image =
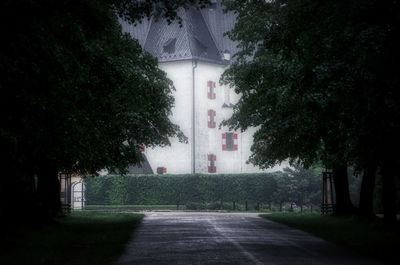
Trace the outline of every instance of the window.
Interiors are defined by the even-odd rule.
[[[212,81],[208,81],[207,84],[208,95],[208,99],[216,99],[216,94],[215,90],[216,86],[216,83]]]
[[[216,126],[215,118],[216,114],[216,111],[212,110],[208,110],[208,128],[215,128]]]
[[[171,53],[169,54],[175,53],[175,50],[176,38],[170,38],[169,40],[164,43],[163,47],[163,51],[166,53]]]
[[[213,154],[209,154],[208,157],[208,172],[211,173],[216,173],[216,164],[215,166],[216,156]]]
[[[231,89],[227,86],[225,86],[224,89],[224,96],[225,96],[223,105],[221,106],[224,108],[233,108],[234,105],[230,102],[230,91]]]
[[[166,174],[167,173],[167,169],[164,167],[158,167],[157,170],[157,174]]]
[[[222,150],[227,151],[234,151],[238,150],[238,136],[236,133],[232,133],[228,132],[229,133],[223,133],[222,136]]]

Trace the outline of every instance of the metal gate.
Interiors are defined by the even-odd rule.
[[[77,210],[82,210],[85,204],[85,197],[84,199],[85,191],[85,186],[83,182],[81,181],[77,182],[72,183],[71,189],[72,191],[71,193],[72,209]]]

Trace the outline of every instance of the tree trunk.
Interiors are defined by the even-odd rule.
[[[39,218],[43,218],[44,221],[56,216],[61,212],[60,191],[60,185],[58,177],[58,172],[53,162],[47,161],[42,164],[38,171],[38,199],[42,210],[38,212]]]
[[[279,205],[279,211],[282,212],[282,202],[280,202]]]
[[[236,210],[236,205],[234,200],[233,203],[233,210]]]
[[[313,205],[311,203],[310,207],[310,211],[313,212]]]
[[[373,199],[375,184],[377,166],[374,164],[369,164],[364,170],[361,186],[360,196],[359,209],[359,214],[360,216],[369,218],[374,217],[373,206]]]
[[[23,167],[17,168],[9,165],[10,163],[8,163],[3,173],[4,177],[0,186],[0,198],[1,200],[0,217],[2,221],[10,224],[23,223],[27,222],[32,223],[37,221],[39,216],[37,206],[38,204],[34,186],[33,175],[29,172],[25,172]]]
[[[300,206],[301,214],[303,211],[303,205],[301,203]]]
[[[336,208],[334,214],[337,215],[346,215],[355,213],[355,209],[350,199],[349,187],[347,169],[347,163],[337,163],[332,167],[333,173],[333,178],[335,187],[336,203]]]
[[[245,201],[245,211],[248,211],[248,203],[249,202]]]
[[[386,226],[393,226],[396,222],[396,207],[395,202],[396,198],[395,177],[395,164],[391,164],[390,163],[384,163],[381,169],[382,176],[383,192],[383,198],[384,222]]]

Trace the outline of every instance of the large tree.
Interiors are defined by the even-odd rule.
[[[250,161],[262,167],[269,167],[286,159],[308,166],[314,162],[322,160],[325,166],[333,170],[336,189],[337,213],[350,213],[354,211],[348,191],[347,166],[354,163],[364,174],[361,205],[366,213],[371,212],[373,179],[378,166],[387,182],[393,184],[394,174],[393,166],[398,162],[398,155],[393,155],[399,146],[399,141],[393,136],[399,133],[399,69],[391,66],[399,57],[398,42],[395,37],[399,32],[399,4],[392,1],[332,1],[294,0],[256,1],[226,1],[227,8],[236,12],[238,17],[237,25],[228,35],[238,42],[241,50],[236,56],[236,61],[224,74],[222,82],[230,85],[243,96],[235,106],[233,117],[224,123],[234,128],[245,129],[250,126],[258,126]],[[393,220],[393,206],[387,198],[387,218]],[[386,194],[390,197],[394,194],[388,183]]]
[[[177,137],[182,141],[187,140],[177,126],[168,119],[175,100],[172,96],[173,84],[157,66],[157,60],[142,50],[138,42],[122,32],[116,14],[134,23],[151,14],[171,20],[176,18],[176,9],[197,2],[202,4],[208,1],[175,1],[73,0],[55,1],[47,0],[8,0],[0,2],[0,60],[1,118],[0,141],[2,147],[3,179],[0,192],[2,196],[2,214],[9,216],[30,213],[36,216],[55,215],[60,210],[58,172],[93,174],[104,168],[124,170],[128,165],[141,162],[140,146],[169,145],[169,137]]]

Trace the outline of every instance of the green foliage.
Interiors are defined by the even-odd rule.
[[[179,8],[187,8],[194,5],[203,8],[210,4],[210,0],[176,0],[172,1],[168,0],[143,0],[139,1],[125,0],[110,0],[109,2],[114,5],[119,15],[119,16],[123,17],[129,21],[136,23],[149,18],[152,14],[157,20],[161,17],[166,18],[168,23],[170,23],[176,19],[181,23],[181,19],[177,14]]]
[[[175,210],[177,209],[177,205],[126,205],[100,205],[96,204],[98,205],[85,205],[84,208],[85,211],[100,211],[105,212],[109,211],[116,212],[137,211],[144,211],[165,210]]]
[[[8,108],[1,112],[4,121],[1,133],[2,139],[14,147],[14,154],[28,166],[37,167],[42,160],[55,164],[59,170],[90,172],[94,173],[103,168],[118,168],[122,170],[130,164],[141,160],[139,145],[169,145],[169,137],[177,136],[184,142],[184,137],[176,125],[170,122],[169,117],[174,101],[172,96],[173,84],[157,66],[157,60],[142,50],[138,42],[122,32],[116,16],[108,1],[95,0],[87,1],[55,1],[43,1],[38,5],[30,1],[20,1],[4,4],[5,16],[17,15],[19,19],[13,18],[0,28],[5,38],[1,50],[2,58],[0,69],[2,77],[0,86],[6,91],[6,96],[1,99],[8,101]],[[32,10],[22,15],[17,13],[21,3]],[[10,23],[14,19],[19,23]],[[25,49],[27,43],[31,46]]]
[[[134,22],[152,14],[172,20],[176,17],[176,9],[198,2],[203,6],[207,0],[152,1],[102,0],[62,0],[58,1],[42,0],[6,0],[0,2],[0,33],[2,37],[0,44],[0,112],[1,126],[0,131],[1,159],[6,165],[7,182],[4,187],[13,187],[10,193],[25,202],[18,202],[14,199],[4,204],[10,211],[22,204],[31,209],[31,214],[49,212],[55,213],[60,210],[57,180],[58,172],[88,173],[93,174],[104,168],[123,171],[130,165],[140,162],[142,158],[139,146],[166,146],[173,136],[185,143],[186,138],[175,124],[169,120],[174,102],[172,81],[166,77],[166,73],[159,69],[157,60],[141,48],[138,42],[122,32],[117,15]],[[125,201],[126,197],[112,197],[114,202]],[[34,187],[34,178],[38,179],[39,187],[36,191]],[[36,198],[28,205],[25,198]],[[42,210],[32,209],[40,206],[46,208]],[[1,189],[1,197],[6,191]]]
[[[249,209],[261,204],[268,205],[275,203],[295,203],[300,206],[307,205],[319,205],[321,201],[321,176],[316,174],[312,170],[296,169],[286,169],[284,173],[245,174],[225,175],[204,175],[200,174],[192,175],[128,175],[124,176],[112,175],[85,178],[86,188],[86,205],[173,205],[186,206],[186,209],[197,210],[212,209],[244,209],[247,201]]]
[[[253,202],[267,203],[271,202],[276,180],[279,175],[272,173],[264,174],[213,175],[129,175],[124,176],[112,175],[85,178],[86,190],[86,202],[88,205],[95,204],[115,205],[122,204],[151,204],[155,205],[160,204],[183,204],[187,204],[199,205],[194,207],[202,207],[201,205],[217,203],[218,204],[226,202],[242,202],[246,201]]]
[[[292,199],[296,204],[300,206],[308,204],[318,205],[321,203],[322,193],[322,179],[321,174],[316,174],[316,172],[312,170],[306,169],[299,167],[295,167],[294,169],[290,168],[287,168],[283,171],[288,174],[287,186],[289,186],[286,190],[290,190],[293,197]]]
[[[252,149],[253,153],[251,160],[255,164],[267,167],[288,158],[307,165],[319,159],[323,159],[326,166],[330,166],[334,159],[363,163],[371,151],[378,152],[376,141],[388,144],[389,140],[398,144],[391,133],[397,131],[400,112],[398,108],[399,96],[398,90],[399,80],[398,70],[393,70],[394,55],[399,56],[399,50],[391,43],[399,29],[394,11],[399,9],[398,3],[383,3],[374,0],[346,2],[330,1],[318,2],[310,0],[244,1],[226,1],[227,8],[238,13],[238,21],[235,27],[228,35],[239,43],[241,50],[236,56],[237,60],[224,74],[222,82],[233,87],[243,96],[236,106],[234,115],[225,123],[233,127],[245,129],[249,126],[259,126]],[[386,136],[380,135],[376,128],[376,122],[383,117],[388,123]],[[391,104],[385,104],[384,100],[389,100]]]
[[[322,161],[324,166],[333,170],[336,198],[336,211],[344,213],[355,212],[349,200],[346,166],[355,166],[358,172],[373,172],[364,174],[366,180],[362,194],[362,212],[371,214],[368,205],[372,204],[372,193],[375,174],[378,166],[387,181],[386,193],[386,217],[394,221],[395,196],[394,179],[400,159],[399,153],[400,143],[400,68],[394,67],[400,59],[399,22],[400,4],[396,1],[361,0],[351,1],[278,0],[268,1],[248,1],[234,0],[225,2],[227,9],[236,12],[238,20],[229,37],[239,43],[240,52],[236,54],[236,60],[224,73],[221,82],[234,88],[242,97],[235,106],[233,116],[222,124],[232,128],[244,130],[250,126],[257,127],[250,161],[254,164],[267,168],[287,159],[293,164],[300,164],[307,167],[318,161]]]

